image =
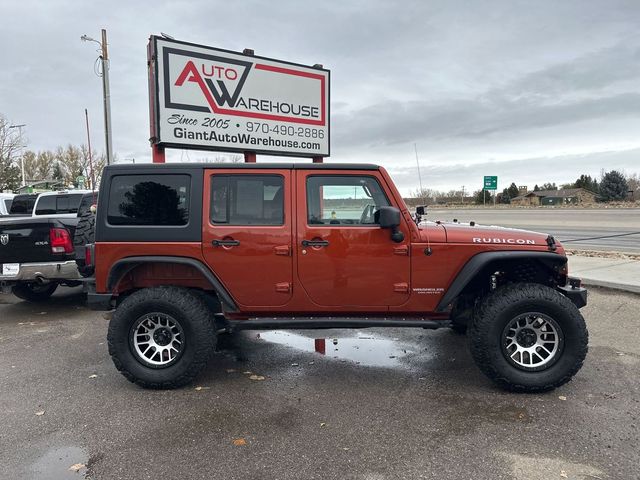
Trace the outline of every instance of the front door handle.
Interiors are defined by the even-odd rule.
[[[324,247],[329,245],[329,241],[325,240],[302,240],[302,246],[307,247],[311,246],[312,247]]]
[[[223,246],[236,246],[240,245],[240,241],[236,240],[212,240],[212,245],[216,247]]]

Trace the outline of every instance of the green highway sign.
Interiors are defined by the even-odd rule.
[[[497,181],[498,177],[496,176],[484,176],[484,187],[482,187],[486,190],[496,190],[497,188]]]

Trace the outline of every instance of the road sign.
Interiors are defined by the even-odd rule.
[[[484,176],[484,187],[482,187],[486,190],[497,190],[497,181],[498,177],[496,176]]]

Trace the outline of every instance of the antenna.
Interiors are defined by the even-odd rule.
[[[414,142],[414,148],[416,160],[417,168],[418,173],[420,190],[420,194],[423,195],[423,187],[421,179],[421,175],[419,161],[416,142],[415,144]]]

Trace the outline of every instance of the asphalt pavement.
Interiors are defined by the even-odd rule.
[[[572,382],[550,393],[532,395],[507,393],[494,387],[475,367],[468,352],[465,338],[447,330],[393,329],[319,331],[246,332],[221,338],[219,353],[194,385],[173,391],[145,391],[126,381],[112,366],[105,342],[108,319],[86,309],[78,289],[60,289],[49,304],[35,305],[0,295],[0,478],[28,480],[82,478],[109,479],[392,479],[639,479],[640,445],[640,329],[637,318],[640,296],[593,288],[588,306],[582,310],[590,330],[590,349],[585,365]]]
[[[613,251],[640,254],[640,209],[622,208],[599,208],[595,209],[581,208],[554,208],[550,207],[534,208],[488,208],[450,209],[428,209],[427,220],[456,220],[463,222],[474,221],[479,224],[494,225],[532,230],[551,234],[569,248],[588,250]]]

